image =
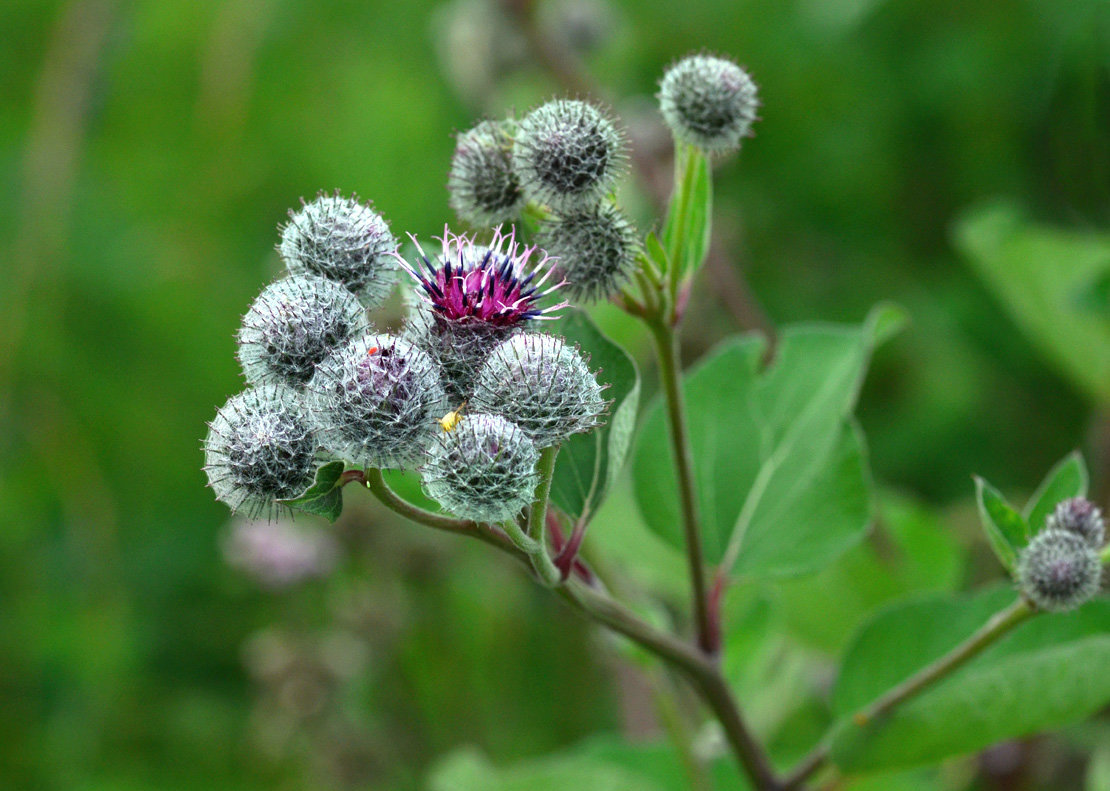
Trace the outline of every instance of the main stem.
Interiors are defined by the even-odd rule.
[[[657,629],[639,618],[625,607],[605,594],[574,578],[557,590],[566,601],[594,620],[623,635],[670,664],[685,676],[716,716],[736,757],[757,791],[782,791],[783,787],[776,777],[765,753],[743,719],[731,690],[715,661],[700,650],[673,636]]]
[[[1018,598],[1013,604],[995,614],[977,631],[947,654],[928,665],[869,704],[852,715],[850,720],[860,728],[887,714],[900,705],[965,664],[1014,628],[1039,612],[1023,598]],[[794,791],[828,761],[831,745],[827,736],[799,765],[786,780],[784,791]]]
[[[649,323],[658,358],[660,378],[667,408],[673,454],[676,468],[683,527],[692,588],[694,617],[699,647],[709,654],[716,653],[718,646],[709,611],[706,577],[700,531],[697,497],[693,472],[693,461],[686,421],[686,413],[681,383],[681,367],[677,333],[664,319],[659,318]]]
[[[554,590],[571,605],[592,620],[626,637],[675,668],[688,679],[719,721],[738,761],[757,791],[782,791],[783,787],[776,777],[764,752],[744,721],[728,684],[714,659],[699,649],[649,624],[604,592],[583,582],[573,576]],[[388,486],[379,470],[372,469],[365,472],[365,485],[385,505],[397,513],[421,524],[448,532],[477,537],[530,566],[531,558],[504,536],[485,530],[480,524],[426,511],[402,499]]]

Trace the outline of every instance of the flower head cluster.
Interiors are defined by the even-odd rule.
[[[515,336],[503,342],[491,354],[479,372],[470,405],[476,410],[502,415],[515,423],[541,448],[562,443],[572,435],[588,431],[598,425],[607,405],[600,386],[576,347],[567,345],[561,337],[528,333]]]
[[[290,272],[315,274],[340,283],[356,294],[368,309],[381,304],[391,290],[397,269],[394,257],[397,244],[384,219],[372,209],[355,198],[344,198],[337,193],[333,195],[321,194],[297,213],[290,212],[290,222],[283,228],[279,251]]]
[[[294,386],[303,385],[312,375],[317,364],[334,349],[352,337],[368,332],[369,324],[364,310],[358,299],[341,284],[313,275],[294,275],[268,285],[253,303],[244,318],[238,337],[238,355],[248,382],[252,384],[281,382]]]
[[[422,470],[424,486],[429,496],[457,516],[483,522],[499,522],[514,518],[529,502],[539,479],[535,469],[539,454],[533,441],[512,422],[499,415],[472,413],[465,415],[450,431],[442,431],[430,449],[429,458]]]
[[[273,512],[275,501],[295,497],[313,483],[316,467],[316,443],[307,420],[300,394],[287,386],[268,384],[247,390],[231,398],[218,412],[212,423],[204,444],[206,474],[218,500],[225,503],[234,511],[243,511],[250,517],[266,511]]]
[[[416,281],[425,311],[416,310],[412,334],[415,343],[429,352],[443,369],[445,381],[453,396],[464,398],[469,395],[474,374],[493,347],[534,320],[554,318],[554,312],[565,306],[565,302],[544,306],[543,301],[557,290],[562,283],[549,283],[553,273],[547,256],[534,260],[537,248],[518,245],[514,234],[504,235],[498,229],[489,245],[477,244],[472,238],[452,234],[445,229],[441,253],[434,261],[417,245],[421,262],[414,266],[400,258],[401,264]]]
[[[661,81],[659,95],[660,109],[675,138],[709,152],[724,153],[738,149],[743,138],[748,135],[759,105],[756,85],[745,71],[730,60],[708,55],[692,55],[681,60],[668,70]]]
[[[355,339],[322,362],[306,389],[308,411],[319,442],[328,455],[365,467],[402,468],[414,466],[423,458],[427,446],[434,436],[436,420],[447,408],[447,400],[436,365],[430,357],[405,339],[386,335],[371,335]]]

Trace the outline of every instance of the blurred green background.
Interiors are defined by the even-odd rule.
[[[613,662],[576,620],[501,560],[477,548],[393,522],[353,492],[348,513],[334,531],[340,558],[328,578],[274,591],[225,563],[229,515],[204,486],[199,442],[217,406],[241,387],[232,338],[247,305],[279,268],[276,227],[301,197],[336,188],[371,199],[397,232],[429,237],[451,221],[444,188],[455,130],[563,92],[491,0],[162,2],[9,0],[0,7],[0,202],[0,787],[14,789],[419,788],[425,767],[455,746],[475,744],[500,761],[573,743],[594,729],[652,730],[652,715],[635,709],[637,677]],[[1067,322],[1033,322],[988,274],[1010,264],[973,229],[1001,212],[1015,228],[1057,228],[1060,254],[1042,262],[1068,272],[1067,245],[1094,245],[1094,265],[1104,266],[1110,206],[1110,3],[1094,0],[664,0],[541,2],[536,16],[547,37],[576,51],[645,151],[660,138],[651,95],[666,64],[702,48],[736,57],[759,82],[763,106],[755,138],[718,169],[716,207],[729,255],[774,324],[805,320],[859,321],[875,301],[891,299],[907,308],[913,325],[879,352],[859,409],[878,482],[912,496],[971,559],[964,584],[993,574],[974,532],[971,473],[982,474],[1020,502],[1055,461],[1077,446],[1086,452],[1105,506],[1110,400],[1098,340],[1044,339]],[[737,326],[727,304],[729,271],[715,273],[692,298],[685,353],[691,360]],[[598,319],[650,368],[644,337],[604,305]],[[650,203],[629,179],[624,199],[650,225]],[[610,512],[614,526],[637,521],[620,491]],[[596,539],[612,555],[620,533]]]

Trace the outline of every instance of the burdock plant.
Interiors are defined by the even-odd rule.
[[[416,523],[483,542],[508,556],[590,621],[633,642],[684,679],[703,706],[698,709],[666,679],[656,691],[682,760],[618,743],[524,770],[511,781],[469,759],[462,774],[434,777],[436,788],[555,787],[550,768],[584,767],[582,777],[612,788],[712,787],[727,753],[742,776],[726,787],[776,791],[847,786],[851,776],[929,764],[1080,719],[1110,703],[1110,603],[1097,597],[1108,552],[1101,512],[1087,497],[1087,469],[1077,453],[1057,465],[1021,510],[983,480],[977,482],[981,523],[1006,581],[969,596],[933,595],[938,531],[876,497],[862,430],[852,413],[872,350],[901,325],[901,311],[884,305],[858,325],[805,324],[728,337],[685,372],[680,334],[712,239],[713,169],[750,134],[759,102],[749,74],[727,58],[693,54],[668,69],[659,86],[660,115],[675,140],[674,183],[661,218],[632,217],[617,188],[627,157],[624,137],[608,111],[581,99],[556,99],[513,121],[486,121],[459,136],[448,182],[451,206],[474,228],[468,236],[445,230],[438,250],[402,257],[383,217],[358,200],[324,193],[292,215],[279,246],[291,276],[268,287],[247,313],[238,341],[250,388],[218,410],[205,443],[205,470],[218,499],[253,516],[291,508],[338,518],[345,484],[363,485],[385,506]],[[626,315],[622,333],[641,327],[654,347],[658,398],[641,413],[638,366],[576,305],[608,299]],[[392,333],[372,332],[365,313],[387,297],[398,267],[411,311],[407,324]],[[391,489],[383,469],[414,473],[441,510],[425,510]],[[679,570],[634,567],[681,557],[687,590],[653,584]],[[605,498],[627,480],[643,525]],[[802,651],[794,631],[808,627],[822,637]],[[613,533],[583,556],[587,530]],[[785,578],[823,572],[784,590]],[[859,581],[881,573],[885,581],[874,590]]]

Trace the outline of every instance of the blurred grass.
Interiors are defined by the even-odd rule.
[[[256,694],[239,656],[246,637],[301,606],[314,626],[327,620],[319,588],[274,599],[223,568],[217,540],[228,515],[203,486],[199,440],[216,406],[240,388],[232,337],[242,311],[277,268],[275,228],[299,197],[335,187],[371,198],[396,230],[428,237],[451,221],[443,188],[455,130],[514,104],[518,112],[559,90],[541,71],[525,65],[478,100],[457,98],[440,62],[447,40],[443,3],[256,0],[148,2],[9,0],[0,11],[6,42],[0,49],[0,273],[0,708],[0,778],[24,789],[324,787],[332,776],[292,748],[273,758],[250,741]],[[621,1],[610,8],[609,35],[588,62],[630,120],[645,106],[666,63],[700,47],[735,55],[762,86],[763,120],[739,157],[721,164],[716,194],[720,223],[737,241],[732,253],[773,320],[859,320],[879,298],[907,307],[914,326],[880,353],[861,406],[877,478],[959,511],[971,497],[970,472],[980,473],[1004,489],[1028,491],[1057,457],[1092,440],[1101,415],[1037,353],[952,249],[949,229],[965,207],[1002,195],[1048,224],[1105,228],[1110,215],[1110,13],[1097,0],[843,0],[705,0],[684,4]],[[502,757],[543,750],[614,721],[613,701],[572,620],[513,573],[498,573],[488,590],[473,581],[499,562],[437,538],[442,556],[431,577],[408,579],[367,558],[350,574],[391,579],[405,593],[407,630],[374,680],[384,688],[373,778],[412,788],[423,763],[457,743],[476,741]],[[692,302],[687,353],[690,359],[733,327],[707,287]],[[401,557],[424,551],[405,526],[381,524]],[[553,696],[585,701],[575,717],[539,705]],[[604,308],[603,319],[623,339],[637,336]],[[536,672],[495,682],[521,663]],[[407,745],[391,759],[386,748],[394,739]],[[518,708],[530,688],[535,709]],[[488,665],[489,684],[473,687]]]

